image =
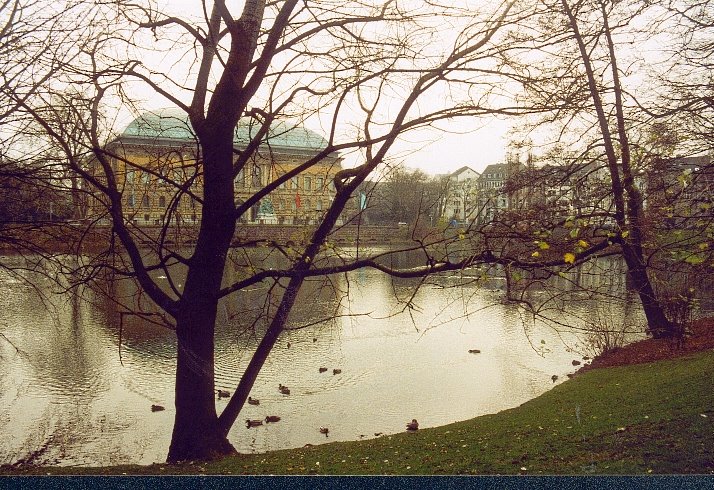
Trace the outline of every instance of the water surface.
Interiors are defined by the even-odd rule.
[[[259,406],[247,405],[228,437],[240,452],[257,452],[342,440],[355,440],[404,431],[405,423],[416,417],[422,427],[437,426],[516,406],[552,388],[552,374],[563,380],[574,368],[571,361],[582,357],[569,349],[581,345],[583,336],[523,317],[516,306],[503,303],[503,279],[464,282],[464,275],[441,276],[426,284],[412,297],[414,281],[394,281],[376,271],[361,271],[332,279],[332,288],[317,280],[307,285],[291,317],[292,330],[283,333],[250,394],[261,401]],[[34,286],[6,272],[0,272],[0,291],[4,298],[0,319],[0,429],[4,435],[0,444],[0,463],[13,463],[22,459],[37,463],[72,465],[146,464],[165,460],[173,419],[173,386],[175,339],[173,331],[132,318],[121,318],[115,305],[85,289],[80,296],[53,294],[50,280],[33,277]],[[216,352],[216,387],[233,392],[264,324],[257,314],[264,304],[267,285],[258,285],[221,305]],[[570,301],[573,323],[591,315],[593,304],[582,299]],[[269,415],[281,416],[281,422],[248,429],[241,420],[263,418]],[[616,315],[634,324],[641,321],[636,309],[617,307]],[[131,287],[119,285],[115,297],[137,293]],[[290,396],[279,394],[278,384],[288,385]],[[151,412],[152,403],[167,407],[165,411]],[[319,426],[329,427],[329,438],[319,432]],[[218,410],[227,403],[219,399]]]

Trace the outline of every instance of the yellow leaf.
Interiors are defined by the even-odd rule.
[[[532,253],[531,256],[536,258],[540,256],[540,253],[537,251],[536,251]]]
[[[548,243],[542,241],[538,243],[539,248],[543,250],[546,250],[550,248]]]
[[[565,253],[564,256],[564,261],[567,263],[574,264],[576,258],[574,254],[570,253]]]
[[[629,231],[626,230],[621,233],[622,238],[625,238],[626,239],[629,235],[630,234]]]
[[[577,242],[578,246],[583,247],[581,248],[586,248],[588,247],[588,243],[584,240],[583,241],[582,239]]]

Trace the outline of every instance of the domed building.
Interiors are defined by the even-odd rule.
[[[116,139],[107,144],[106,149],[112,156],[112,165],[122,197],[125,217],[137,226],[158,226],[168,222],[184,225],[194,225],[200,222],[202,163],[200,146],[186,114],[176,108],[145,113],[133,120]],[[284,183],[242,217],[242,222],[270,224],[310,224],[316,222],[334,198],[333,176],[341,169],[341,157],[333,153],[306,171]],[[257,191],[308,160],[326,147],[328,143],[322,136],[308,129],[279,121],[272,125],[268,134],[234,180],[237,205]],[[236,155],[245,148],[259,129],[258,125],[243,119],[236,128],[234,138]],[[97,207],[91,214],[99,217],[102,209]]]

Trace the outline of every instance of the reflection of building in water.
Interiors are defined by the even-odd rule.
[[[176,224],[198,224],[200,220],[202,165],[201,152],[186,114],[175,110],[162,110],[143,114],[137,118],[116,138],[107,145],[118,187],[122,195],[123,212],[127,219],[140,226],[159,225],[169,222]],[[268,223],[314,223],[330,205],[334,197],[333,177],[341,167],[341,158],[334,152],[306,171],[285,182],[242,217],[244,221]],[[268,134],[235,179],[236,204],[243,202],[260,189],[304,163],[326,147],[328,143],[316,133],[305,128],[293,126],[281,121],[273,124]],[[234,145],[237,154],[246,147],[258,130],[257,126],[241,121],[235,130]],[[100,218],[107,208],[98,198],[90,204],[90,216]]]

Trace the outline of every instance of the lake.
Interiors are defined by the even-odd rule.
[[[393,280],[377,271],[365,270],[307,284],[292,315],[291,329],[283,333],[250,394],[261,401],[259,406],[247,405],[228,437],[240,452],[258,452],[336,441],[366,439],[403,431],[406,423],[416,417],[421,427],[437,426],[517,406],[554,387],[553,374],[562,382],[587,350],[585,334],[558,324],[581,325],[593,316],[594,302],[575,293],[566,296],[570,315],[554,314],[551,322],[535,321],[515,305],[504,303],[504,279],[486,279],[487,272],[475,270],[432,278],[412,296],[414,281]],[[171,330],[131,317],[122,318],[115,303],[86,288],[76,295],[56,293],[50,280],[25,271],[15,275],[0,270],[0,293],[4,297],[0,318],[0,426],[0,465],[23,460],[39,464],[81,465],[148,464],[165,460],[172,428],[175,336]],[[216,388],[233,391],[265,324],[258,313],[265,305],[266,285],[259,285],[222,304],[216,338]],[[613,322],[642,327],[639,309],[624,301],[605,307]],[[137,299],[136,289],[126,282],[115,285],[114,296]],[[244,419],[264,419],[268,414],[282,417],[278,422],[248,429]],[[613,279],[598,278],[598,283],[622,290],[624,282],[617,272]],[[2,257],[3,263],[21,264],[20,257]],[[279,383],[290,387],[290,396],[278,392]],[[151,412],[152,403],[167,407],[165,411]],[[593,273],[575,279],[593,282]],[[330,428],[328,437],[318,431],[321,426]],[[227,401],[216,401],[220,411]],[[534,289],[532,297],[544,294]]]

